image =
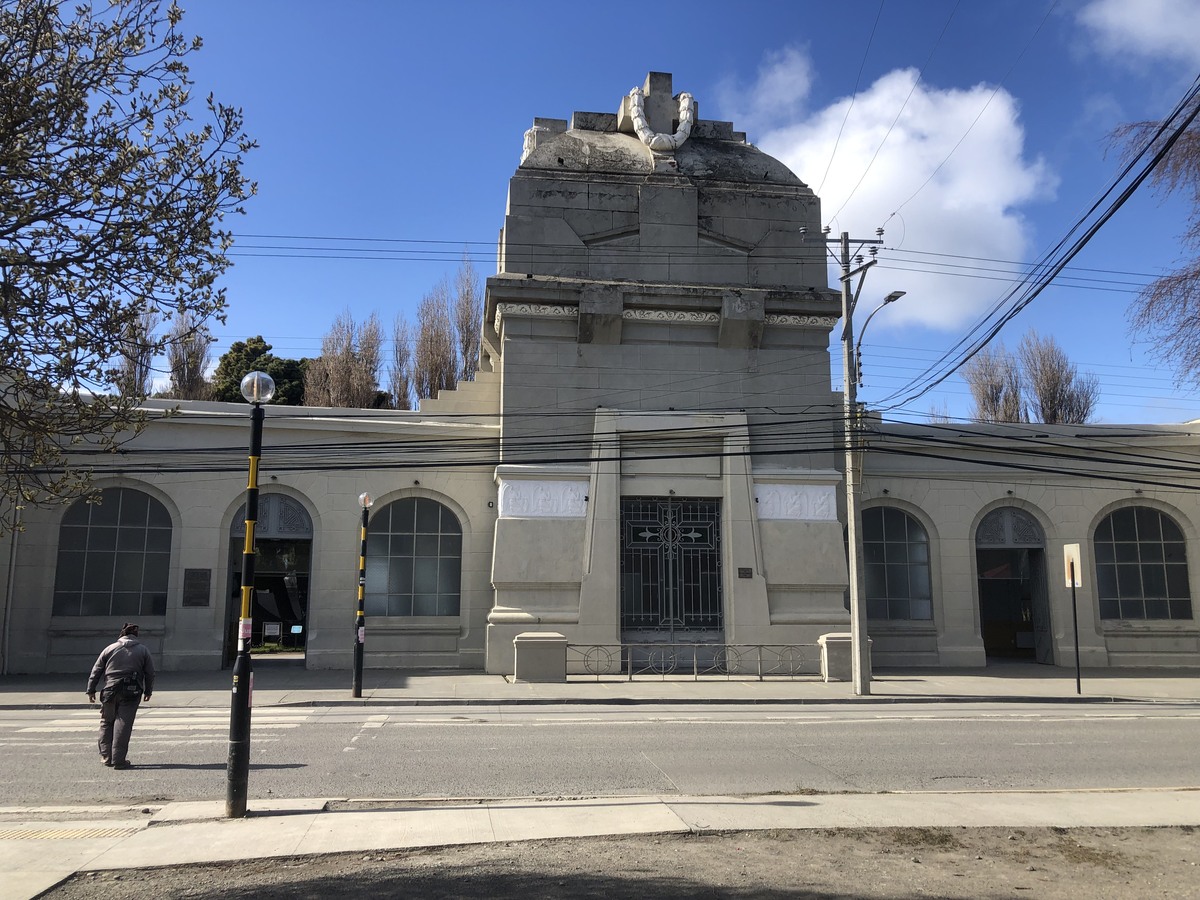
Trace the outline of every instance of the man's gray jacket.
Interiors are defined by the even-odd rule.
[[[150,651],[134,637],[124,636],[104,649],[98,657],[88,679],[87,694],[94,694],[106,688],[120,683],[127,676],[137,676],[142,686],[142,693],[147,697],[153,692],[154,680],[154,668]]]

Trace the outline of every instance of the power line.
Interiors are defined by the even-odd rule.
[[[815,192],[819,197],[834,160],[843,134],[858,95],[863,73],[884,8],[884,0],[880,0],[876,16],[866,43],[848,106],[829,156],[825,170],[819,182]]]
[[[900,400],[900,390],[887,397],[880,403],[906,404],[923,395],[946,379],[992,340],[1004,325],[1030,304],[1066,267],[1100,229],[1127,201],[1179,139],[1200,111],[1196,101],[1200,93],[1200,78],[1197,79],[1169,116],[1163,120],[1155,134],[1116,176],[1102,195],[1055,246],[1032,267],[1023,282],[1008,292],[951,348],[932,366],[910,384],[906,395]],[[1129,177],[1135,165],[1157,146],[1157,151],[1118,192],[1119,186]],[[1115,192],[1116,196],[1103,210],[1098,212],[1101,202]],[[1083,231],[1073,242],[1068,243],[1071,235]]]
[[[1007,72],[999,81],[971,123],[948,153],[938,164],[922,184],[890,214],[880,227],[886,228],[892,217],[897,216],[903,208],[924,190],[953,156],[975,127],[1024,56],[1058,4],[1058,0],[1052,0],[1039,24],[1015,58]]]
[[[928,67],[941,43],[962,0],[956,0],[955,4],[947,18],[945,23],[909,91],[883,137],[879,142],[871,158],[868,162],[863,172],[838,209],[829,219],[836,220],[838,216],[850,201],[870,171],[883,147],[894,130],[909,101],[921,82],[925,71]]]

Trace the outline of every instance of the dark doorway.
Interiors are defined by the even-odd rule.
[[[1033,517],[1019,509],[1008,507],[991,512],[981,523],[976,534],[976,545],[981,636],[986,657],[1033,660],[1047,664],[1053,664],[1053,645],[1047,595],[1045,550],[1041,528]]]
[[[251,652],[304,652],[307,640],[309,591],[311,568],[312,528],[310,516],[298,502],[284,495],[268,494],[260,497],[259,518],[255,530],[255,576],[251,602],[252,633]],[[231,526],[226,638],[224,652],[225,665],[231,664],[237,652],[238,624],[241,608],[241,586],[245,528],[243,506]]]

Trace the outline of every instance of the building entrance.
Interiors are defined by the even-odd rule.
[[[262,494],[259,499],[259,516],[255,530],[256,546],[254,587],[252,603],[251,649],[304,651],[307,639],[309,584],[311,573],[312,521],[300,502],[281,494]],[[237,635],[241,604],[241,584],[245,529],[245,508],[243,504],[230,528],[227,622],[224,661],[229,666],[237,653]]]
[[[1040,525],[1031,515],[1017,508],[1005,507],[988,514],[980,524],[976,533],[976,546],[981,637],[987,657],[1033,659],[1040,663],[1053,664],[1053,645],[1047,591],[1044,539]]]
[[[716,645],[710,653],[680,645],[672,657],[676,664],[691,667],[694,653],[703,667],[711,664],[724,640],[720,531],[720,500],[709,499],[641,498],[623,498],[621,502],[621,641],[626,644]],[[654,648],[639,647],[631,653],[630,663],[643,667]]]

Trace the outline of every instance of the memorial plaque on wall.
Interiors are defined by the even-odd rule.
[[[182,603],[182,607],[206,607],[210,606],[211,582],[211,569],[184,569],[184,577]]]

